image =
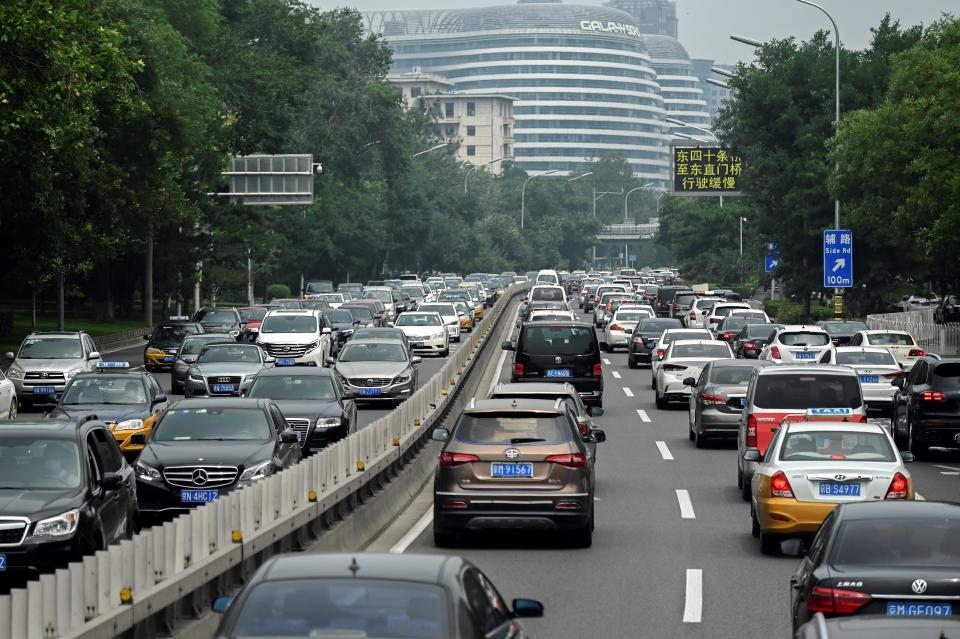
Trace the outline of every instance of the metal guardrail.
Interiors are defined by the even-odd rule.
[[[933,310],[913,311],[868,315],[866,321],[867,326],[871,329],[905,330],[912,334],[919,344],[925,351],[942,355],[953,355],[960,354],[960,324],[953,323],[945,324],[933,323]]]
[[[93,337],[93,340],[98,349],[115,345],[120,343],[141,340],[143,335],[151,333],[152,329],[149,327],[141,327],[143,328],[132,329],[125,331]]]
[[[176,616],[197,615],[210,601],[212,592],[225,592],[230,576],[240,570],[248,574],[276,548],[304,546],[311,526],[321,523],[328,526],[367,499],[412,458],[416,446],[426,439],[435,420],[443,415],[508,304],[531,285],[512,285],[492,308],[487,320],[462,343],[437,374],[388,415],[290,468],[132,537],[35,580],[0,597],[0,639],[107,638],[129,633],[142,636],[169,631]]]

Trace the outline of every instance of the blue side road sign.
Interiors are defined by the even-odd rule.
[[[828,288],[848,288],[853,286],[853,238],[851,230],[825,230],[823,234],[823,287]]]
[[[765,272],[768,273],[772,272],[779,264],[779,256],[767,255],[766,254],[764,263],[765,265]]]
[[[768,242],[768,251],[771,255],[776,257],[779,256],[779,248],[777,242]]]

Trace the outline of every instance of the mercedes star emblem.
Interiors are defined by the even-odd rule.
[[[192,474],[192,479],[195,485],[200,486],[207,485],[205,484],[209,481],[209,477],[207,471],[203,469],[195,469]]]
[[[928,584],[924,579],[918,578],[912,582],[911,587],[914,593],[919,594],[923,594],[927,590]]]
[[[556,356],[558,357],[555,357],[555,362],[556,364],[560,364],[562,363],[562,359],[560,356]]]
[[[514,448],[510,448],[505,451],[505,456],[509,459],[513,460],[518,458],[521,454],[519,450]]]

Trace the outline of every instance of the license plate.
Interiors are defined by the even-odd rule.
[[[33,394],[42,395],[49,395],[55,393],[55,388],[48,386],[34,386],[33,389]]]
[[[886,614],[889,616],[912,616],[943,617],[952,616],[952,604],[948,603],[918,602],[886,602]]]
[[[212,387],[212,391],[216,393],[230,393],[235,392],[235,385],[229,384],[214,384]]]
[[[6,571],[7,567],[6,555],[1,553],[0,554],[0,572],[5,571]]]
[[[491,477],[496,478],[532,478],[533,463],[492,462],[491,465]]]
[[[295,366],[296,360],[292,358],[281,358],[276,360],[276,366]]]
[[[571,371],[568,369],[548,369],[546,372],[546,378],[571,378]]]
[[[217,500],[219,496],[219,490],[181,490],[181,503],[208,503]]]
[[[816,353],[812,352],[795,352],[794,355],[795,359],[800,360],[812,360],[816,358]]]
[[[163,362],[168,363],[173,362],[175,358],[174,356],[166,356],[163,358]]]
[[[860,375],[858,380],[862,383],[875,384],[880,382],[880,377],[877,375]]]
[[[861,486],[859,482],[821,482],[819,486],[819,496],[835,496],[858,497],[861,495]]]
[[[413,348],[423,348],[424,346],[424,342],[413,342],[412,345]]]
[[[747,401],[745,397],[741,398],[740,398],[736,401],[738,401],[740,407],[743,408],[746,406]]]
[[[379,396],[382,389],[378,388],[362,388],[358,390],[360,396]]]

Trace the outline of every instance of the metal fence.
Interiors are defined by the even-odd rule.
[[[947,324],[938,324],[933,322],[933,310],[914,311],[868,315],[866,323],[870,329],[904,330],[912,334],[917,341],[919,346],[927,352],[943,355],[955,355],[960,354],[960,324],[953,323]]]
[[[141,327],[143,328],[131,329],[126,331],[93,337],[93,341],[98,349],[109,347],[128,342],[142,341],[143,335],[152,333],[151,327]]]
[[[201,602],[189,596],[200,589],[225,591],[221,578],[242,565],[249,571],[282,540],[299,533],[316,520],[340,516],[368,496],[412,457],[416,445],[424,440],[436,420],[450,403],[510,300],[530,287],[526,284],[512,286],[489,312],[487,318],[449,358],[440,371],[396,409],[370,425],[288,469],[148,530],[31,582],[0,597],[0,639],[53,639],[63,637],[115,637],[136,628],[138,637],[165,628],[165,619],[185,613],[198,615]]]

